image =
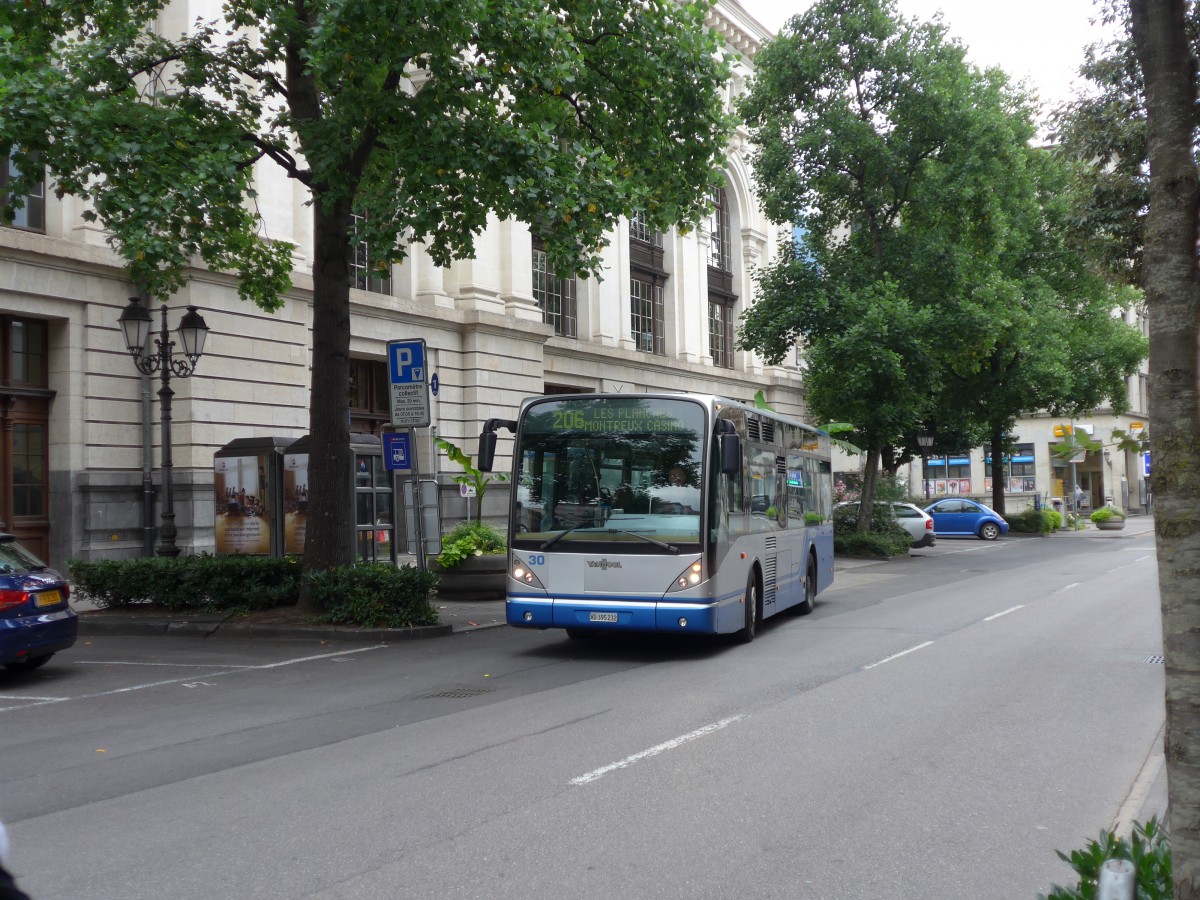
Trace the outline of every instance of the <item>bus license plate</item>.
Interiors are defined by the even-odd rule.
[[[589,615],[589,622],[607,622],[616,623],[618,620],[618,613],[596,612],[591,612]]]

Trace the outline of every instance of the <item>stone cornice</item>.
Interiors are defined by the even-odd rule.
[[[749,59],[753,59],[761,45],[773,35],[740,6],[737,0],[722,0],[708,11],[705,23],[708,28],[721,35],[729,47]]]

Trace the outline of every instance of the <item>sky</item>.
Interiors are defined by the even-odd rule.
[[[1110,33],[1100,26],[1089,23],[1098,13],[1091,0],[968,0],[896,0],[902,16],[930,20],[939,9],[951,35],[967,46],[969,59],[979,67],[999,66],[1015,81],[1027,80],[1036,90],[1045,109],[1070,99],[1086,45],[1109,37]],[[807,10],[812,0],[740,0],[743,7],[763,25],[776,32],[790,17]]]

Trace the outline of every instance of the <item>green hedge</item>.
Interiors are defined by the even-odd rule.
[[[322,612],[318,621],[355,627],[403,627],[438,624],[437,613],[428,600],[438,578],[410,567],[399,568],[383,563],[359,564],[305,575],[297,558],[204,555],[73,562],[67,564],[74,593],[101,608],[155,607],[159,609],[243,613],[295,605],[305,581]]]
[[[310,589],[323,610],[320,621],[338,625],[374,628],[380,627],[395,628],[439,624],[438,614],[429,601],[429,594],[437,585],[437,576],[429,572],[423,573],[412,567],[399,568],[385,563],[362,563],[338,568],[308,575]]]
[[[296,558],[203,555],[173,557],[150,557],[119,560],[71,561],[68,566],[73,591],[101,608],[122,607],[149,604],[168,610],[219,611],[249,612],[296,604],[301,583],[301,564]]]

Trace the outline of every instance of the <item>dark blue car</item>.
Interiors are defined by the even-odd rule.
[[[76,642],[78,623],[75,613],[68,607],[69,585],[58,573],[50,569],[16,541],[13,535],[0,532],[0,664],[11,670],[33,671],[43,665],[57,652],[71,647]]]
[[[938,537],[947,536],[975,536],[985,540],[994,540],[999,536],[1007,533],[1010,527],[1003,518],[988,507],[975,501],[964,498],[946,498],[928,505],[925,510],[933,519],[934,532]]]

